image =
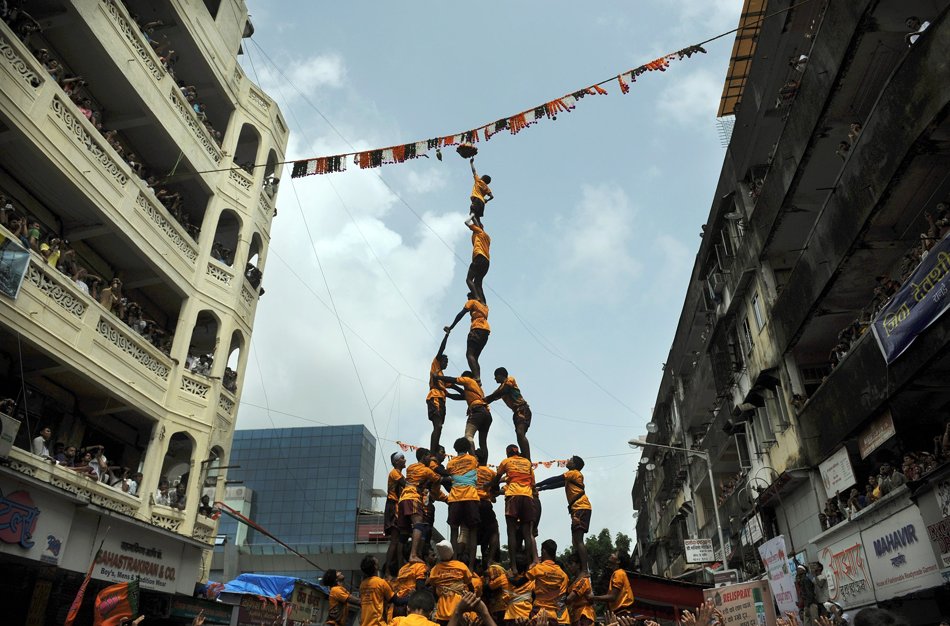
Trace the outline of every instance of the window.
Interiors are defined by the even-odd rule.
[[[747,437],[744,432],[739,432],[734,434],[740,466],[743,470],[747,470],[751,468],[751,458],[748,445]]]
[[[773,430],[780,432],[786,430],[790,424],[790,419],[787,406],[784,399],[784,394],[781,387],[777,387],[775,391],[767,390],[764,395],[765,404],[773,426]]]
[[[751,332],[750,326],[748,322],[748,318],[746,316],[743,320],[738,333],[739,337],[739,341],[744,355],[751,354],[754,344],[753,338]]]
[[[756,408],[754,421],[757,439],[764,444],[775,443],[775,436],[770,417],[769,410],[765,407]]]
[[[753,295],[751,302],[753,312],[758,330],[762,329],[765,323],[761,300],[757,291]]]

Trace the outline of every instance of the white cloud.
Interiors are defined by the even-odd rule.
[[[425,171],[420,173],[415,170],[410,170],[406,177],[406,183],[409,190],[414,193],[421,194],[443,189],[446,185],[446,177],[442,170],[430,168]]]
[[[280,72],[270,64],[259,63],[254,67],[246,67],[245,70],[251,78],[259,78],[261,88],[271,94],[284,93],[286,100],[294,100],[302,94],[310,97],[327,88],[338,88],[343,85],[346,74],[346,67],[342,55],[332,52],[301,59],[291,59],[282,64]]]
[[[623,189],[614,184],[584,185],[580,202],[566,219],[557,220],[558,230],[563,240],[561,261],[563,268],[578,277],[592,290],[601,293],[620,288],[623,283],[639,275],[643,265],[633,254],[634,225],[635,211]]]
[[[687,74],[677,74],[677,80],[673,81],[661,92],[657,101],[657,111],[660,118],[684,126],[708,126],[711,130],[717,111],[722,92],[723,77],[715,75],[711,70],[699,69]]]

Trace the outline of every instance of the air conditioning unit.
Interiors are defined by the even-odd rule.
[[[720,272],[713,272],[709,277],[709,281],[710,287],[714,294],[721,295],[723,290],[725,286],[725,279],[724,275]]]

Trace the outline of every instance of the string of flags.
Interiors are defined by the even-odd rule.
[[[559,460],[552,460],[532,462],[532,468],[536,469],[540,466],[547,468],[557,467],[565,469],[568,459],[561,459]],[[410,444],[398,440],[395,442],[403,452],[413,452],[422,447]],[[446,454],[446,459],[451,460],[455,455]],[[488,464],[489,467],[496,470],[497,466],[493,464]]]
[[[572,111],[580,100],[589,95],[608,95],[603,85],[616,80],[622,93],[630,92],[630,85],[642,74],[655,71],[664,72],[673,60],[682,60],[707,51],[700,45],[693,45],[661,57],[611,78],[578,90],[518,113],[464,132],[388,147],[349,153],[298,160],[293,162],[291,177],[296,178],[320,174],[326,174],[345,171],[349,160],[362,169],[379,167],[385,164],[401,163],[408,160],[429,156],[428,152],[435,149],[437,157],[441,160],[441,148],[465,143],[474,144],[482,140],[487,141],[496,134],[506,130],[513,136],[544,119],[556,120],[558,114]]]

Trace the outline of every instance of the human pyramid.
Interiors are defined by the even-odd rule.
[[[605,602],[617,616],[630,612],[634,597],[618,554],[610,557],[614,572],[607,594],[593,596],[584,537],[590,525],[591,505],[584,488],[583,459],[575,455],[566,462],[567,473],[536,483],[527,434],[533,415],[514,378],[503,366],[493,370],[498,388],[486,397],[482,387],[479,357],[489,338],[488,308],[482,283],[489,269],[490,238],[481,224],[486,204],[493,199],[490,175],[479,176],[474,166],[475,147],[464,143],[457,151],[469,159],[474,180],[469,218],[464,222],[472,232],[472,259],[466,278],[468,300],[448,327],[431,365],[426,403],[432,430],[429,447],[415,449],[416,462],[408,465],[401,451],[391,455],[392,468],[388,476],[384,526],[389,542],[382,580],[375,557],[363,559],[364,580],[358,598],[342,588],[342,575],[330,569],[323,580],[330,589],[331,615],[328,624],[345,626],[347,602],[360,602],[362,626],[376,626],[408,614],[406,626],[425,626],[413,614],[428,618],[434,609],[436,623],[457,625],[465,621],[483,626],[531,622],[588,625],[595,623],[594,601]],[[573,583],[557,562],[557,544],[551,539],[542,542],[539,556],[536,537],[541,514],[540,491],[565,488],[575,559],[566,565],[573,576]],[[496,472],[489,467],[488,434],[492,421],[489,404],[500,399],[511,409],[517,444],[508,445]],[[471,320],[466,352],[468,369],[455,376],[444,375],[449,361],[444,353],[450,333],[468,312]],[[448,399],[466,402],[467,418],[464,435],[453,442],[455,456],[445,463],[446,449],[440,444]],[[436,543],[436,556],[429,551],[436,502],[447,503],[451,540]],[[503,495],[509,559],[507,571],[499,562],[499,524],[493,507],[497,497]]]

